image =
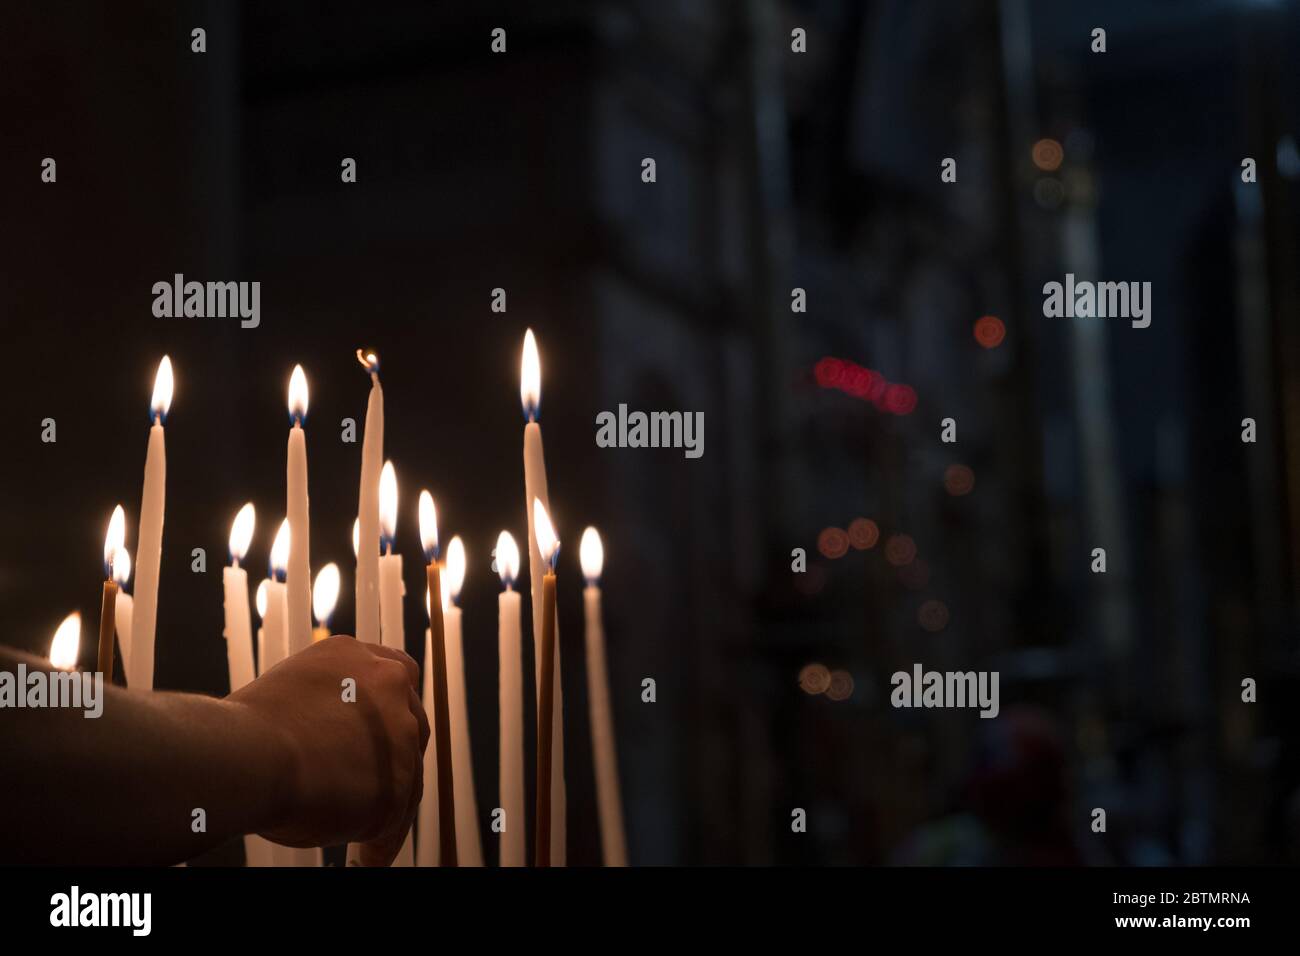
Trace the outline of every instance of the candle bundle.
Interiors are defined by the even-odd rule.
[[[341,583],[337,564],[326,564],[311,580],[309,499],[305,425],[309,395],[304,371],[296,364],[288,388],[289,429],[286,450],[286,513],[270,546],[268,575],[257,587],[254,604],[260,624],[254,640],[245,560],[257,525],[252,503],[240,507],[230,527],[228,566],[223,569],[224,625],[230,690],[235,692],[291,655],[326,637]],[[425,636],[423,701],[432,730],[418,824],[419,865],[484,865],[473,770],[461,594],[468,564],[463,541],[453,536],[441,564],[435,505],[427,490],[419,495],[419,530],[425,558],[429,628]],[[560,545],[551,514],[538,413],[540,401],[540,358],[531,329],[524,339],[520,393],[525,415],[523,459],[536,681],[536,802],[532,821],[536,866],[562,866],[567,862],[563,722],[556,574]],[[123,589],[132,572],[121,505],[113,511],[104,545],[104,579],[97,666],[111,678],[116,638],[130,687],[152,689],[166,487],[165,423],[174,387],[170,359],[164,355],[155,378],[139,525],[135,599]],[[403,558],[396,547],[398,488],[394,464],[384,461],[384,404],[376,353],[357,350],[370,381],[352,545],[356,559],[356,638],[405,651]],[[522,594],[515,589],[522,560],[513,536],[502,530],[494,555],[503,586],[498,599],[500,820],[493,816],[501,866],[525,866],[529,822],[524,789]],[[590,527],[582,539],[588,682],[601,835],[606,865],[627,865],[598,584],[603,550]],[[320,849],[291,849],[249,835],[244,842],[249,865],[320,865]],[[74,667],[79,643],[80,615],[70,615],[56,634],[50,653],[56,666]],[[409,833],[396,865],[414,865],[417,843]],[[348,847],[348,863],[358,861],[357,847]]]

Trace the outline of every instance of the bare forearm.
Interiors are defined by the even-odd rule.
[[[105,686],[102,716],[88,720],[80,708],[0,709],[0,818],[5,819],[2,858],[9,861],[145,864],[174,863],[193,856],[232,836],[274,828],[287,809],[293,751],[262,717],[237,701],[166,692],[146,693]],[[48,670],[49,663],[0,647],[0,669],[15,672],[20,661],[30,670]]]

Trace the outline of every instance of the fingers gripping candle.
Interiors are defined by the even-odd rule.
[[[540,402],[540,360],[534,335],[530,328],[525,335],[521,364],[521,401],[527,422],[524,432],[525,507],[528,527],[530,580],[537,680],[540,694],[540,651],[543,629],[543,581],[546,565],[539,551],[534,519],[533,500],[540,500],[545,509],[550,510],[541,430],[537,420]],[[550,801],[551,864],[563,867],[566,857],[566,800],[564,765],[561,670],[558,642],[558,628],[554,622],[556,638],[553,685],[550,695],[553,713],[551,717],[553,765]]]
[[[164,423],[172,399],[174,384],[170,359],[164,355],[157,372],[151,404],[151,426],[146,458],[137,548],[135,604],[133,618],[131,669],[127,676],[127,687],[142,690],[152,690],[154,679],[155,633],[165,504],[166,462]]]
[[[379,362],[375,353],[358,350],[357,357],[370,376],[372,384],[368,401],[363,442],[358,513],[358,538],[367,545],[357,550],[356,586],[356,639],[380,644],[380,612],[378,586],[379,538],[379,486],[383,462],[384,428],[383,392],[378,377]]]
[[[286,582],[288,609],[289,654],[300,652],[311,643],[311,599],[308,473],[304,424],[308,406],[308,386],[302,367],[296,364],[291,375],[288,396],[288,406],[291,422],[288,437],[286,467],[287,514],[291,530],[291,547]]]

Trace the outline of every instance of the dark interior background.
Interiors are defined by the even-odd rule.
[[[340,419],[363,419],[368,385],[352,354],[364,344],[383,356],[388,453],[398,470],[408,595],[422,593],[414,495],[424,485],[438,498],[444,536],[463,535],[471,566],[462,599],[475,767],[483,819],[496,804],[496,579],[488,564],[498,530],[524,535],[518,359],[524,328],[538,332],[543,362],[542,422],[558,529],[571,863],[598,863],[576,542],[587,523],[605,534],[605,621],[630,851],[633,863],[1300,863],[1297,600],[1300,577],[1300,291],[1296,278],[1300,4],[1243,0],[1044,2],[739,0],[707,3],[7,3],[1,15],[0,331],[8,358],[0,495],[0,597],[7,643],[42,653],[67,612],[97,618],[103,530],[114,503],[125,504],[133,557],[153,369],[164,352],[175,363],[156,686],[225,694],[221,575],[231,518],[246,499],[259,508],[250,566],[256,581],[284,507],[285,390],[294,362],[308,374],[313,568],[334,559],[344,571],[335,631],[350,632],[359,445],[340,442]],[[928,668],[1000,671],[1002,716],[890,708],[889,674],[919,661]],[[1041,284],[1065,276],[1153,283],[1153,324],[1044,318]],[[705,455],[595,447],[594,416],[616,406],[705,413]],[[153,318],[151,286],[180,272],[195,280],[261,281],[262,321]],[[816,380],[823,357],[849,360],[916,389],[916,409],[900,416]],[[838,701],[800,688],[807,664],[847,672],[854,684]],[[873,520],[880,542],[840,555],[823,530]],[[1001,346],[982,349],[972,329],[987,314],[1006,324]],[[407,641],[418,656],[425,611],[408,596]],[[1058,170],[1034,163],[1039,139],[1062,144]],[[970,494],[945,490],[949,465],[971,469]],[[1092,548],[1107,548],[1108,573],[1089,573]],[[940,183],[942,158],[958,159],[958,183]],[[1259,681],[1259,703],[1241,703],[1242,678]],[[1107,53],[1088,51],[1094,26],[1107,29]],[[1245,156],[1258,160],[1259,183],[1240,182]],[[1090,832],[1091,808],[1107,809],[1107,833]],[[958,443],[939,442],[944,417],[957,419]],[[492,28],[507,29],[507,54],[490,52]],[[342,158],[356,158],[358,183],[340,182]],[[39,181],[45,156],[58,160],[56,185]],[[808,833],[791,833],[792,808],[808,811]],[[193,547],[207,549],[207,573],[190,572]],[[808,571],[791,573],[791,549],[807,549]],[[791,312],[791,288],[807,290],[807,313]],[[658,702],[641,703],[642,678],[657,680]],[[1239,440],[1246,416],[1259,423],[1256,445]],[[202,26],[208,52],[190,52],[190,29]],[[807,30],[807,54],[791,53],[793,28]],[[508,312],[490,311],[494,287],[507,289]],[[640,181],[645,156],[657,159],[657,183]],[[39,441],[45,417],[57,420],[57,443]],[[239,862],[233,845],[206,862]]]

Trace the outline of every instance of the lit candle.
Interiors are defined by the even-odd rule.
[[[113,683],[114,643],[114,634],[116,627],[116,615],[115,610],[118,587],[113,575],[113,564],[124,543],[125,525],[124,511],[121,505],[117,505],[111,515],[104,546],[104,564],[105,578],[102,594],[97,663],[97,669],[108,683]]]
[[[442,593],[438,560],[439,548],[436,509],[428,490],[421,490],[418,501],[419,528],[426,565],[426,603],[430,624],[425,636],[425,665],[423,701],[432,732],[434,753],[426,755],[424,763],[424,787],[419,823],[420,866],[457,866],[459,862],[456,825],[453,755]],[[431,593],[440,595],[436,607],[430,599]]]
[[[266,597],[266,607],[263,618],[265,657],[260,671],[264,674],[289,656],[287,621],[287,594],[285,581],[291,544],[291,529],[287,517],[279,527],[271,547]]]
[[[286,467],[287,515],[291,530],[291,544],[286,584],[288,615],[288,645],[290,654],[300,651],[311,643],[310,550],[308,476],[304,423],[308,405],[308,386],[302,367],[296,364],[291,375],[288,393],[288,406],[291,422],[288,437]]]
[[[75,670],[79,654],[81,625],[80,613],[74,612],[66,617],[57,629],[51,643],[49,653],[49,661],[54,668],[67,671]]]
[[[257,672],[260,677],[267,669],[267,663],[265,641],[265,629],[263,625],[267,612],[267,593],[271,579],[267,578],[260,582],[255,593],[255,606],[259,621],[259,626],[257,632]]]
[[[316,577],[312,592],[313,612],[318,625],[312,632],[312,642],[325,639],[330,636],[329,623],[335,608],[340,588],[340,572],[336,563],[330,562],[320,569]]]
[[[505,831],[501,835],[500,866],[526,866],[526,836],[523,735],[524,731],[521,626],[521,595],[512,588],[518,574],[520,559],[516,543],[508,532],[501,531],[496,548],[496,562],[503,586],[499,599],[499,767],[500,805],[505,813]]]
[[[137,546],[135,603],[132,634],[131,669],[127,676],[127,685],[133,689],[148,690],[153,688],[155,636],[165,503],[166,461],[164,422],[172,400],[174,385],[172,367],[168,357],[164,356],[157,371],[151,403],[151,426],[146,458]]]
[[[378,581],[379,501],[380,478],[383,461],[383,438],[384,420],[383,395],[378,376],[379,360],[374,353],[358,350],[357,357],[370,376],[372,382],[367,408],[363,441],[358,516],[358,531],[360,539],[368,543],[364,551],[357,551],[355,622],[357,639],[378,644],[381,639]]]
[[[134,605],[132,596],[124,589],[131,575],[132,564],[129,552],[123,547],[116,552],[112,566],[113,579],[119,588],[115,603],[115,620],[118,651],[122,660],[122,669],[124,674],[129,673],[132,625]]]
[[[587,584],[584,595],[589,707],[603,855],[605,866],[627,866],[627,860],[611,703],[608,682],[599,580],[603,566],[603,546],[595,528],[587,527],[580,542],[580,561]]]
[[[270,577],[266,584],[266,606],[262,613],[264,662],[262,668],[262,674],[268,671],[289,656],[288,638],[286,573],[292,543],[290,522],[286,517],[282,522],[274,539],[270,554]],[[271,843],[272,865],[279,867],[300,866],[297,849]]]
[[[543,577],[546,564],[540,552],[534,522],[534,500],[540,500],[545,510],[550,508],[541,431],[537,419],[540,402],[540,360],[533,331],[528,329],[525,336],[521,362],[521,400],[526,420],[524,435],[525,506],[528,527],[530,580],[532,599],[533,633],[535,645],[536,679],[540,682],[540,650],[543,626]],[[566,796],[564,770],[563,724],[563,701],[557,627],[556,634],[554,684],[549,695],[554,710],[551,718],[554,770],[551,780],[551,850],[550,857],[553,865],[563,866],[566,858]]]
[[[446,562],[446,574],[442,594],[445,635],[447,682],[451,735],[454,790],[456,835],[460,866],[482,866],[483,862],[474,783],[464,664],[461,609],[457,605],[467,566],[464,545],[458,535],[449,540]]]
[[[394,553],[398,495],[395,471],[390,460],[383,465],[379,485],[379,529],[383,553],[378,562],[381,642],[386,647],[405,651],[403,608],[404,585],[402,579],[402,555]],[[413,827],[393,864],[402,867],[414,865]],[[364,563],[364,558],[359,558],[358,573]],[[363,530],[359,540],[367,540]]]
[[[397,512],[398,492],[394,469],[391,461],[385,463],[381,472],[379,514],[382,556],[378,560],[381,633],[382,645],[398,650],[405,650],[402,600],[404,595],[401,555],[393,553]]]
[[[224,634],[227,641],[228,672],[231,692],[237,691],[255,678],[250,616],[247,571],[239,565],[247,553],[255,527],[255,512],[252,503],[246,503],[238,512],[232,524],[229,541],[230,566],[223,569],[224,607]]]
[[[555,621],[556,589],[555,566],[559,550],[559,542],[545,508],[539,499],[533,499],[534,526],[540,554],[545,563],[545,574],[542,580],[542,638],[539,655],[537,773],[537,793],[535,866],[548,868],[552,861],[551,821],[553,714],[553,694],[556,657],[555,650]]]

